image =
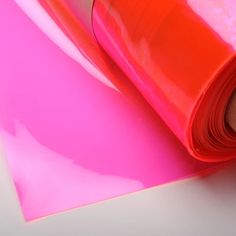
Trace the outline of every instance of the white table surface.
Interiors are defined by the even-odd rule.
[[[202,235],[211,236],[236,236],[236,164],[231,165],[218,172],[205,177],[195,178],[161,186],[100,203],[48,217],[28,223],[24,221],[16,195],[15,189],[11,178],[7,168],[5,159],[0,154],[0,236],[36,236],[40,235],[45,236],[115,236],[153,236],[174,236],[178,235],[185,236],[198,236]]]

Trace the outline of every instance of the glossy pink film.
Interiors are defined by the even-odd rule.
[[[123,75],[119,81],[121,74],[114,69],[113,75],[120,83],[116,83],[94,65],[84,58],[78,49],[56,25],[43,8],[35,0],[27,4],[27,1],[6,1],[0,7],[0,36],[0,133],[3,144],[5,158],[9,167],[9,172],[13,179],[25,219],[30,220],[126,194],[195,175],[207,170],[214,165],[206,164],[193,159],[177,139],[134,87]]]

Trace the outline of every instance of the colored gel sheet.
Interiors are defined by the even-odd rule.
[[[98,41],[112,57],[137,87],[152,106],[195,158],[206,161],[218,161],[236,158],[236,135],[225,122],[225,114],[229,100],[235,88],[236,80],[235,39],[236,25],[235,18],[236,2],[231,0],[204,1],[198,0],[182,0],[144,1],[136,0],[128,2],[124,0],[95,0],[93,12],[93,25],[95,34]]]
[[[203,1],[199,0],[153,0],[145,1],[135,0],[131,1],[121,0],[94,0],[91,16],[92,23],[88,30],[93,29],[94,41],[98,43],[111,58],[115,64],[119,67],[138,89],[147,101],[187,149],[192,156],[200,160],[210,162],[224,161],[235,158],[236,150],[236,135],[224,120],[230,98],[235,90],[236,78],[236,62],[235,58],[236,42],[236,20],[235,16],[236,2],[232,0]],[[70,9],[74,0],[39,0],[47,7],[63,30],[77,43],[79,18],[76,9]],[[101,69],[100,62],[86,49],[83,53]],[[70,24],[74,16],[74,24]]]
[[[199,0],[153,0],[145,1],[135,0],[131,1],[121,0],[95,0],[93,10],[93,27],[96,38],[100,44],[126,74],[188,150],[191,155],[200,160],[212,162],[229,160],[236,157],[236,135],[225,121],[225,114],[229,100],[236,87],[236,20],[235,16],[236,8],[236,1],[230,0],[205,1]]]
[[[118,69],[113,63],[106,67],[107,57],[103,57],[103,53],[94,55],[99,63],[98,68],[84,59],[74,45],[56,26],[51,19],[36,1],[18,1],[6,1],[0,7],[0,29],[1,35],[0,52],[0,132],[5,155],[17,192],[25,219],[30,220],[129,193],[209,171],[218,167],[195,160],[189,155],[184,147],[165,125],[156,113],[124,75]],[[77,37],[77,46],[84,44],[84,36],[81,30],[81,38]],[[90,54],[98,52],[98,48],[92,44]],[[110,73],[108,68],[114,69],[114,73]]]

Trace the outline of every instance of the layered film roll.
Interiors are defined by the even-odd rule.
[[[224,1],[220,0],[216,1],[182,0],[149,1],[101,0],[90,1],[58,0],[51,1],[45,0],[39,1],[51,11],[72,39],[76,39],[76,22],[73,26],[68,20],[72,17],[82,24],[92,36],[93,40],[98,43],[119,67],[123,71],[188,150],[192,156],[203,161],[213,162],[218,161],[223,161],[234,158],[236,153],[235,112],[234,92],[236,81],[236,62],[235,57],[236,43],[234,11],[236,7],[236,2],[228,0]],[[96,64],[101,65],[87,53],[88,58]]]

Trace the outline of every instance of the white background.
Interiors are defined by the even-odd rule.
[[[202,235],[211,236],[236,236],[236,164],[231,165],[211,175],[199,178],[195,178],[157,187],[137,193],[78,209],[73,210],[28,223],[25,222],[20,209],[13,183],[7,168],[6,162],[1,154],[0,157],[0,236],[36,236],[40,235],[45,236],[115,236],[140,236],[174,236],[178,235],[185,236],[198,236]]]

